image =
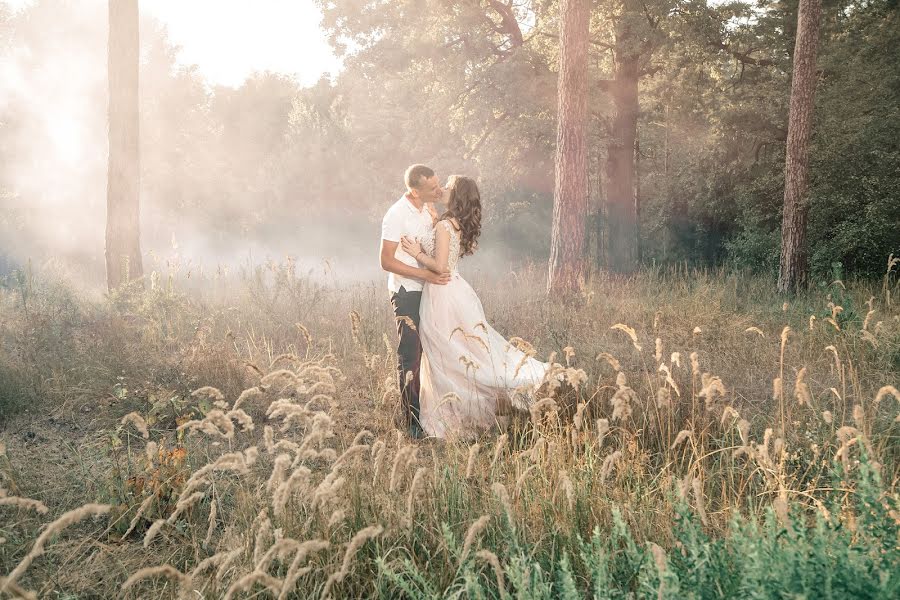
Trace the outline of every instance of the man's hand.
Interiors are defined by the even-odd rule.
[[[448,272],[438,274],[431,271],[427,271],[427,273],[423,278],[429,283],[437,285],[445,285],[449,283],[451,279],[451,274]]]

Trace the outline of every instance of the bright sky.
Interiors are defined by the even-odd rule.
[[[172,43],[182,47],[178,61],[188,65],[195,64],[211,83],[237,87],[253,72],[266,70],[296,75],[302,85],[312,85],[325,73],[337,74],[341,63],[333,54],[320,27],[321,13],[312,0],[146,0],[140,2],[141,9],[166,25]],[[29,4],[31,0],[6,0],[8,4],[16,8]]]

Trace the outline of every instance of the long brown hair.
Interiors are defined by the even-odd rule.
[[[471,178],[460,175],[451,175],[448,181],[449,196],[446,212],[441,216],[441,220],[455,218],[460,227],[461,246],[460,256],[472,255],[477,247],[477,240],[481,232],[481,219],[482,213],[480,195],[476,182]]]

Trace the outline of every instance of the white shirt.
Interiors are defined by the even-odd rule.
[[[382,222],[382,239],[398,243],[394,257],[410,267],[419,267],[418,263],[415,258],[403,251],[402,246],[398,244],[404,236],[419,240],[426,236],[434,228],[431,216],[424,206],[419,211],[404,195],[387,210]],[[401,286],[408,291],[421,291],[423,287],[423,279],[404,277],[390,272],[388,279],[388,289],[392,294],[398,292]]]

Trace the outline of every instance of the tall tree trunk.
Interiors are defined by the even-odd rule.
[[[638,230],[635,197],[634,172],[635,147],[638,110],[638,56],[625,49],[633,42],[625,31],[617,40],[617,60],[615,80],[611,81],[611,90],[614,107],[611,136],[607,157],[607,205],[609,238],[608,247],[608,263],[611,270],[627,274],[635,270],[637,263]]]
[[[588,203],[588,169],[586,140],[589,25],[590,12],[588,0],[561,0],[560,63],[558,93],[558,125],[555,170],[554,203],[548,287],[548,293],[570,294],[580,290],[584,275],[584,259],[585,221]]]
[[[800,0],[798,15],[796,43],[794,49],[789,121],[786,151],[784,201],[780,266],[777,290],[782,293],[797,291],[806,285],[808,275],[806,233],[808,209],[808,154],[812,125],[816,79],[816,63],[822,0]]]
[[[108,290],[112,291],[129,279],[140,278],[143,274],[140,246],[139,215],[139,183],[140,179],[138,89],[139,39],[138,0],[109,0],[109,36],[108,59],[109,95],[109,151],[107,196],[106,261]]]

